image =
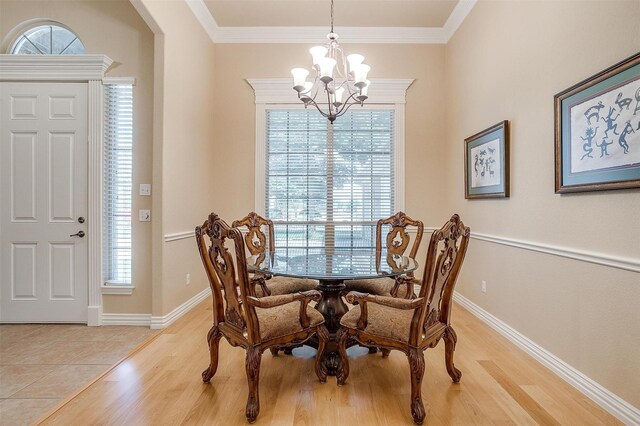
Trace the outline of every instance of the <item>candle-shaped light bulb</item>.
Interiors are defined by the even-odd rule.
[[[294,82],[294,89],[299,92],[300,92],[304,89],[306,77],[308,76],[309,72],[307,69],[301,68],[293,68],[291,72]]]
[[[332,58],[327,57],[323,57],[318,64],[320,68],[320,80],[327,84],[333,80],[332,76],[334,68],[336,64],[336,60]]]
[[[328,51],[327,47],[321,46],[314,46],[316,47],[312,47],[309,51],[311,54],[313,59],[313,63],[314,65],[318,65],[321,59],[324,58]]]
[[[347,56],[347,60],[349,64],[349,69],[352,73],[359,65],[361,65],[365,57],[359,54],[352,54]]]
[[[365,64],[359,64],[354,70],[354,79],[356,87],[361,88],[365,86],[367,78],[367,75],[371,67]]]

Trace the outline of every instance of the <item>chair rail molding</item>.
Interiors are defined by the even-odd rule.
[[[478,318],[539,362],[604,409],[626,424],[640,424],[640,409],[635,407],[573,367],[522,334],[504,322],[483,309],[459,293],[454,291],[454,300]]]
[[[452,37],[476,4],[477,0],[460,0],[445,23],[442,27],[336,27],[335,31],[351,43],[386,44],[392,43],[401,44],[446,44]],[[185,0],[187,4],[197,19],[214,43],[317,43],[322,40],[327,31],[327,27],[231,27],[219,26],[205,4],[203,0]]]
[[[579,261],[640,273],[640,259],[629,258],[596,252],[585,251],[573,248],[550,245],[537,242],[520,240],[511,238],[472,232],[470,238],[478,240],[517,248],[566,258]],[[433,232],[440,228],[432,227],[425,227],[425,232]]]
[[[190,238],[195,236],[195,231],[185,231],[181,232],[165,234],[163,238],[164,238],[164,242],[172,242]]]

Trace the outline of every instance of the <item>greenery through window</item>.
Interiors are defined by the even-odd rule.
[[[349,111],[332,125],[316,111],[299,109],[292,110],[268,109],[266,113],[266,182],[265,207],[267,217],[274,221],[276,246],[284,248],[303,248],[320,253],[322,247],[349,247],[366,248],[375,247],[375,224],[379,218],[388,217],[394,212],[394,114],[393,110],[363,109]]]

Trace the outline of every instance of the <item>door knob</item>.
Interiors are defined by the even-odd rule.
[[[77,237],[83,238],[85,236],[85,232],[81,230],[82,231],[80,231],[75,234],[71,234],[70,237],[79,236]]]
[[[81,224],[85,222],[85,218],[84,217],[80,217],[77,219],[78,223],[82,223]]]

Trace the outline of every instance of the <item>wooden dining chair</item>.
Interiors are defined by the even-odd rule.
[[[376,251],[380,253],[383,249],[382,235],[384,227],[391,227],[385,238],[385,248],[387,253],[391,255],[404,255],[411,244],[409,257],[415,259],[423,236],[424,228],[422,221],[412,219],[403,212],[398,212],[390,217],[378,220],[376,227]],[[413,286],[416,282],[413,271],[393,278],[386,277],[382,278],[353,280],[345,281],[346,291],[354,291],[382,295],[390,295],[394,297],[411,298],[416,297]],[[408,228],[416,228],[416,234],[411,243],[411,236],[407,232]]]
[[[410,369],[411,389],[411,414],[415,423],[422,424],[425,414],[421,393],[422,382],[425,368],[424,351],[428,348],[435,347],[442,338],[445,343],[445,358],[447,371],[454,383],[458,383],[462,374],[454,365],[453,357],[458,337],[450,323],[453,291],[468,245],[470,229],[461,222],[458,215],[454,215],[441,229],[433,233],[430,240],[421,287],[418,298],[412,300],[354,292],[347,293],[346,299],[351,303],[359,303],[341,318],[341,327],[337,333],[337,342],[342,364],[337,376],[338,385],[343,385],[349,376],[349,363],[346,352],[347,341],[351,338],[362,344],[377,346],[386,350],[399,350],[407,355]]]
[[[322,315],[314,309],[307,309],[310,301],[320,301],[321,293],[315,290],[291,294],[256,297],[249,279],[245,255],[245,248],[241,232],[237,229],[230,227],[213,212],[203,224],[195,229],[197,245],[210,285],[213,298],[213,324],[207,336],[210,355],[210,365],[202,374],[203,382],[208,383],[216,373],[218,362],[218,348],[220,339],[223,335],[232,346],[240,346],[246,350],[245,366],[249,390],[246,408],[246,416],[249,422],[254,422],[260,410],[259,399],[259,378],[261,357],[264,350],[276,347],[300,344],[317,335],[318,347],[315,363],[315,372],[321,383],[326,382],[327,371],[321,361],[329,334]],[[209,238],[210,244],[208,247],[205,236]]]
[[[244,237],[245,244],[248,251],[251,255],[265,256],[274,252],[275,248],[274,225],[272,221],[262,217],[254,212],[252,212],[243,218],[232,222],[232,228],[245,228],[248,230]],[[272,276],[267,274],[253,273],[250,277],[252,285],[256,287],[255,291],[257,296],[289,294],[301,291],[313,290],[318,285],[317,281],[307,279]],[[266,228],[268,234],[264,233]]]

